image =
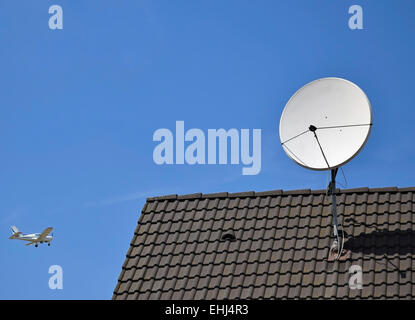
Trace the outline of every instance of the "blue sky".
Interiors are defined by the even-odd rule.
[[[303,169],[289,159],[280,146],[278,131],[279,118],[286,102],[297,89],[314,79],[331,76],[343,77],[359,85],[367,94],[372,104],[374,120],[371,136],[362,152],[344,167],[349,188],[362,187],[413,186],[414,132],[413,76],[415,72],[414,55],[415,1],[336,0],[271,1],[217,0],[132,1],[2,0],[0,6],[0,143],[2,154],[0,161],[0,252],[1,256],[0,299],[110,299],[146,197],[176,193],[260,191],[278,189],[321,189],[326,187],[327,173]],[[176,120],[184,120],[185,129],[257,128],[262,130],[262,171],[256,176],[241,175],[242,165],[156,165],[153,161],[153,150],[157,144],[152,139],[154,131],[160,128],[175,129]],[[8,240],[11,224],[26,232],[38,232],[53,225],[55,238],[51,246],[25,247],[22,242]],[[362,5],[364,30],[349,30],[349,7],[354,4]],[[63,30],[50,30],[48,8],[56,3],[63,8]],[[63,268],[63,290],[50,290],[48,268],[56,264]]]

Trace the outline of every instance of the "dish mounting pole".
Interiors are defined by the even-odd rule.
[[[338,170],[338,168],[334,169],[331,169],[331,182],[329,188],[331,193],[332,199],[332,203],[333,223],[333,227],[334,231],[335,241],[337,241],[337,245],[339,244],[338,229],[337,209],[336,196],[336,177]]]
[[[338,226],[337,210],[336,191],[336,177],[338,170],[338,168],[335,169],[331,169],[331,181],[328,188],[328,192],[331,193],[332,199],[333,228],[334,240],[329,252],[328,261],[344,261],[350,258],[350,254],[351,254],[350,250],[343,250],[344,242],[344,231],[341,232],[342,242],[340,240]]]

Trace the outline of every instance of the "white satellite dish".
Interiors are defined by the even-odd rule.
[[[337,168],[345,164],[358,154],[368,139],[372,124],[372,115],[370,103],[364,92],[355,84],[347,80],[339,78],[323,78],[309,83],[301,88],[290,98],[283,111],[280,121],[279,133],[281,142],[284,150],[290,158],[298,164],[306,168],[316,170],[328,170]]]
[[[331,182],[327,190],[332,195],[333,226],[335,239],[329,253],[329,260],[347,259],[348,251],[343,250],[344,238],[344,233],[342,233],[343,241],[341,246],[338,231],[336,196],[336,177],[338,168],[354,158],[364,146],[369,136],[372,124],[372,112],[369,100],[363,91],[355,84],[347,80],[339,78],[323,78],[311,82],[301,88],[290,98],[283,111],[280,121],[279,133],[282,146],[287,155],[299,165],[312,170],[331,170]]]

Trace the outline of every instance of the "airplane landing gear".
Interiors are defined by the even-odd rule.
[[[38,247],[38,244],[35,244],[35,247]]]
[[[48,246],[50,246],[50,243],[48,243]]]

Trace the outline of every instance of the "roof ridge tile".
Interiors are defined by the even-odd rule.
[[[147,198],[147,201],[151,201],[164,200],[170,200],[177,199],[177,194],[168,194],[170,195],[159,196]]]
[[[206,194],[202,194],[201,198],[207,199],[216,198],[223,198],[228,197],[228,192],[221,192],[217,193],[212,193]]]
[[[291,190],[283,191],[283,194],[286,195],[305,195],[303,194],[307,195],[311,193],[311,189],[299,189],[295,190]]]
[[[395,186],[391,187],[377,188],[369,188],[369,192],[392,192],[401,191]]]
[[[283,190],[279,189],[277,190],[263,191],[259,192],[255,192],[255,195],[259,197],[272,196],[281,195],[283,194]]]
[[[173,194],[146,198],[147,202],[151,202],[161,200],[174,200],[197,199],[225,198],[228,197],[230,198],[259,197],[285,195],[298,195],[321,194],[325,194],[327,190],[325,189],[296,189],[288,190],[276,189],[278,190],[260,191],[261,192],[250,191],[230,193],[226,192],[208,193],[207,194],[201,193],[185,194],[181,195]],[[415,187],[409,187],[399,188],[395,186],[390,187],[376,188],[363,187],[346,189],[336,189],[337,193],[343,193],[347,194],[354,193],[373,193],[378,192],[378,193],[401,192],[415,192]]]
[[[229,192],[228,197],[234,198],[239,197],[252,197],[256,196],[255,192],[253,191],[246,191],[248,192],[244,192],[230,193]]]
[[[369,192],[369,188],[367,187],[362,187],[360,188],[343,189],[340,191],[343,193],[362,193]]]
[[[193,199],[200,199],[202,197],[202,193],[195,193],[191,194],[179,195],[177,197],[178,200]]]

